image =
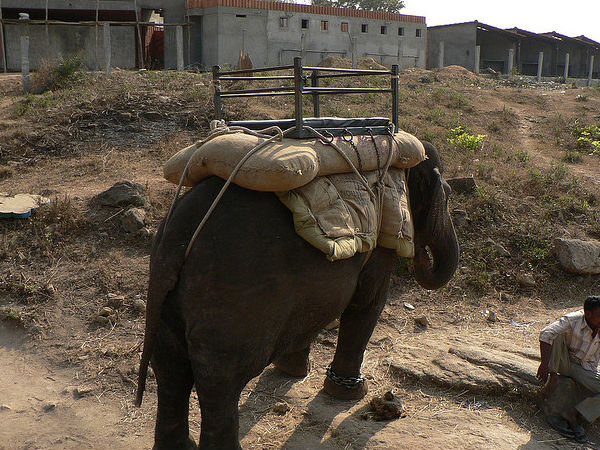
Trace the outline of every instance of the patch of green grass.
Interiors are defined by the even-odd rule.
[[[523,258],[536,265],[544,261],[552,252],[552,244],[551,240],[547,238],[548,234],[544,233],[532,234],[521,233],[523,234],[515,234],[511,239],[512,244],[517,250]]]
[[[457,149],[467,151],[473,153],[483,147],[484,139],[488,136],[484,135],[478,135],[470,134],[463,126],[459,126],[450,130],[450,136],[447,141]]]
[[[471,112],[473,109],[472,105],[465,95],[459,92],[446,88],[435,88],[430,95],[430,100],[435,105],[443,105],[451,109],[459,109]]]
[[[472,199],[468,208],[472,222],[481,225],[489,225],[501,221],[503,217],[502,211],[504,209],[500,201],[497,191],[487,187],[479,186],[475,195]]]
[[[566,148],[565,150],[565,154],[561,160],[570,163],[578,163],[582,162],[583,158],[581,154],[581,153],[574,149]]]
[[[576,126],[574,130],[574,134],[577,139],[578,144],[581,148],[590,149],[592,154],[600,155],[600,126],[594,125],[586,125],[582,126]]]

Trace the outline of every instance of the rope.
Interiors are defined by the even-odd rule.
[[[223,186],[194,233],[187,247],[184,258],[186,260],[198,235],[209,218],[234,178],[240,169],[247,160],[258,151],[277,139],[282,140],[285,135],[293,131],[295,128],[290,128],[284,132],[278,127],[275,126],[261,131],[265,132],[269,130],[277,131],[277,134],[257,145],[246,154],[235,167]]]

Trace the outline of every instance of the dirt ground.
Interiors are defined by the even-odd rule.
[[[77,94],[48,94],[31,99],[20,94],[20,76],[0,74],[0,192],[45,194],[54,206],[26,221],[7,220],[0,233],[0,449],[152,448],[156,400],[154,378],[150,378],[142,408],[133,407],[134,380],[144,325],[143,313],[133,305],[146,295],[150,239],[125,233],[118,222],[123,211],[100,209],[89,200],[118,181],[127,179],[145,185],[151,201],[146,220],[148,229],[153,232],[169,206],[176,187],[163,180],[161,164],[174,152],[204,135],[211,114],[208,79],[116,72],[109,84],[116,96],[102,95],[103,83]],[[557,449],[596,448],[600,435],[597,425],[588,428],[589,444],[574,444],[548,429],[530,391],[474,392],[394,373],[389,364],[402,347],[426,345],[447,353],[450,342],[467,339],[476,346],[508,347],[537,353],[539,330],[551,320],[578,307],[587,294],[600,292],[600,277],[563,274],[549,255],[531,260],[508,242],[515,226],[481,221],[469,199],[453,197],[451,208],[465,208],[474,217],[466,229],[457,228],[464,252],[456,278],[438,292],[423,291],[401,268],[395,276],[389,300],[364,356],[363,372],[371,391],[359,402],[337,401],[320,392],[326,368],[335,350],[336,330],[324,331],[313,345],[311,373],[302,380],[288,378],[270,366],[247,386],[240,400],[240,436],[243,448],[404,449],[471,448]],[[406,89],[406,129],[419,135],[449,127],[454,113],[475,130],[494,137],[481,155],[447,157],[447,177],[473,175],[485,189],[498,188],[498,209],[509,199],[513,203],[502,212],[528,229],[552,227],[552,234],[600,239],[598,204],[600,197],[600,157],[582,153],[583,162],[567,166],[590,200],[587,210],[557,226],[554,217],[537,212],[538,184],[529,192],[509,180],[523,173],[551,171],[562,161],[564,144],[556,130],[562,120],[577,116],[596,124],[600,123],[600,91],[580,89],[508,86],[455,69],[432,72],[413,70],[402,74],[401,81]],[[404,406],[404,417],[389,421],[374,421],[369,415],[369,401],[391,390]],[[516,256],[501,263],[489,260],[481,267],[473,256],[488,238],[504,243]],[[290,107],[266,103],[246,109],[244,102],[231,107],[230,117],[286,114]],[[117,313],[117,320],[106,325],[94,322],[99,309],[109,304]],[[197,440],[201,420],[194,393],[190,406],[190,429]],[[533,273],[537,287],[524,288],[515,281],[519,273]],[[425,330],[415,325],[414,318],[425,315],[431,324]],[[491,309],[498,315],[494,323],[485,318]],[[442,149],[447,146],[445,135],[436,142]],[[439,114],[435,102],[449,104]],[[193,95],[180,86],[193,83]],[[485,280],[473,288],[477,276]],[[135,83],[146,75],[141,88]]]

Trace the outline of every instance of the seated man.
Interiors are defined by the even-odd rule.
[[[558,382],[558,375],[570,377],[596,395],[586,398],[572,408],[561,412],[560,416],[548,416],[547,420],[549,424],[563,435],[585,443],[587,439],[585,433],[580,423],[580,417],[591,423],[600,416],[600,374],[598,370],[598,364],[600,360],[600,337],[597,333],[600,329],[600,296],[590,296],[585,300],[583,309],[566,315],[544,328],[540,334],[540,344],[541,362],[536,376],[542,383],[546,383],[543,389],[543,394],[547,397],[554,391]]]

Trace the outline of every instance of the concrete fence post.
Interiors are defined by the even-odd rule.
[[[105,22],[103,25],[103,41],[104,51],[105,73],[109,78],[111,70],[111,45],[110,24]]]
[[[180,25],[176,25],[176,41],[177,63],[177,71],[184,71],[183,45],[183,27]]]
[[[29,62],[29,36],[21,36],[20,42],[21,58],[21,66],[23,86],[23,92],[27,94],[30,90],[30,79],[29,69],[30,71]]]
[[[306,62],[307,61],[306,54],[306,40],[305,33],[302,33],[301,38],[301,56],[302,60]]]
[[[403,45],[402,40],[398,40],[398,53],[397,60],[398,58],[397,64],[400,72],[403,68]]]
[[[477,45],[479,46],[476,46],[475,55],[475,59],[474,72],[477,74],[481,73],[480,72],[480,60],[481,50],[481,46]]]
[[[543,63],[544,56],[543,52],[539,52],[538,59],[537,82],[541,82]]]
[[[357,62],[357,56],[356,41],[356,37],[352,37],[350,38],[351,42],[352,68],[356,68],[358,67]]]
[[[565,59],[564,78],[565,82],[566,82],[569,76],[569,68],[570,54],[566,52]]]
[[[592,84],[592,80],[594,61],[594,55],[591,55],[590,58],[589,69],[588,73],[588,77],[587,86],[591,86]]]
[[[2,55],[4,73],[8,72],[7,71],[7,67],[6,52],[5,53],[6,48],[4,36],[4,23],[0,21],[0,52]],[[2,0],[0,0],[0,19],[2,19]]]
[[[507,75],[512,75],[514,63],[514,53],[515,53],[514,49],[510,48],[508,52],[508,58]]]
[[[444,68],[444,58],[445,42],[440,40],[439,44],[438,61],[438,69],[441,70]]]

